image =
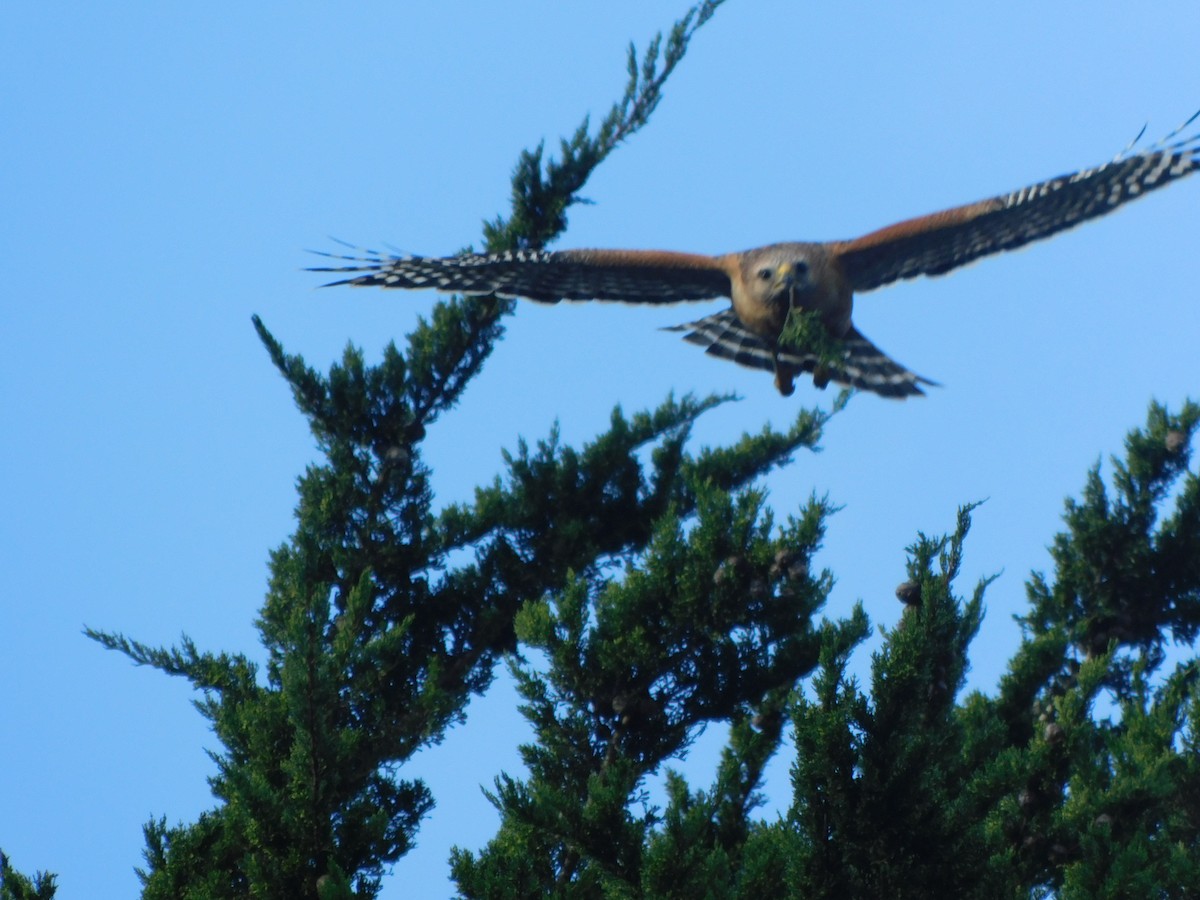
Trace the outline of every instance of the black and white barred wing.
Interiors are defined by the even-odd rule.
[[[360,257],[322,254],[351,264],[311,269],[348,276],[332,283],[390,288],[431,289],[477,296],[486,295],[549,302],[564,300],[592,300],[640,303],[668,303],[714,299],[731,294],[731,280],[719,259],[702,255],[661,251],[571,250],[563,251],[518,251],[493,255],[471,254],[442,258],[383,256],[369,252]]]
[[[671,331],[687,331],[683,339],[705,348],[708,354],[751,368],[774,371],[777,361],[799,372],[814,373],[820,364],[816,354],[804,354],[789,350],[776,353],[760,338],[745,328],[731,309],[692,322],[663,329]],[[842,340],[846,357],[839,368],[824,368],[823,373],[836,383],[894,398],[922,395],[921,385],[937,384],[914,373],[892,360],[853,327]]]
[[[1123,154],[1108,164],[1048,180],[1001,196],[897,223],[859,238],[835,244],[834,249],[853,290],[861,292],[920,275],[939,275],[989,254],[1014,249],[1104,215],[1130,201],[1200,169],[1200,133],[1173,143],[1167,142],[1198,117],[1199,112],[1157,146],[1136,154]]]

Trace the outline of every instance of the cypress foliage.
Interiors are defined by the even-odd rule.
[[[143,664],[186,678],[204,694],[198,705],[223,746],[211,784],[220,804],[194,823],[170,827],[163,819],[146,824],[145,896],[373,896],[385,870],[403,856],[434,801],[424,784],[399,777],[402,764],[460,720],[469,697],[487,688],[498,656],[516,648],[515,618],[523,600],[543,597],[620,559],[641,554],[666,522],[687,517],[739,487],[818,439],[825,414],[803,412],[787,434],[766,430],[727,450],[686,452],[690,424],[725,398],[669,400],[656,410],[628,417],[615,410],[609,431],[580,451],[559,447],[555,437],[509,458],[508,479],[478,492],[476,502],[435,512],[421,443],[428,427],[453,406],[500,336],[511,301],[449,301],[409,337],[405,351],[389,345],[374,366],[354,347],[326,375],[287,352],[256,317],[255,328],[313,430],[324,459],[300,479],[296,533],[272,554],[269,594],[257,622],[268,660],[262,671],[243,655],[202,651],[185,637],[176,648],[153,648],[120,634],[89,630],[89,636]],[[631,47],[627,90],[593,134],[586,120],[551,162],[540,149],[523,155],[515,172],[512,216],[484,226],[488,251],[541,246],[566,227],[566,211],[598,163],[646,122],[660,99],[663,83],[717,3],[697,6],[639,60]],[[789,644],[778,663],[771,658],[782,635],[760,639],[760,674],[737,676],[740,657],[731,645],[719,647],[727,674],[740,682],[720,707],[732,709],[744,694],[779,680],[775,671],[798,654]],[[703,704],[702,684],[690,688],[691,705]]]
[[[522,749],[529,777],[500,776],[490,797],[504,817],[498,835],[481,851],[455,850],[452,867],[463,897],[1075,897],[1194,896],[1200,880],[1200,807],[1197,660],[1189,653],[1168,665],[1167,643],[1192,644],[1200,595],[1200,479],[1188,468],[1200,407],[1189,402],[1176,414],[1154,403],[1144,428],[1131,432],[1108,488],[1094,467],[1079,501],[1066,502],[1065,530],[1053,540],[1054,576],[1032,575],[1023,639],[994,697],[978,691],[962,697],[970,644],[982,623],[985,578],[963,599],[955,588],[974,507],[960,509],[955,530],[944,538],[920,535],[910,548],[907,578],[896,591],[905,612],[873,655],[866,689],[848,671],[851,655],[870,630],[861,606],[842,622],[813,621],[832,580],[808,569],[829,507],[816,499],[773,540],[754,491],[709,496],[686,533],[668,516],[636,563],[619,578],[577,577],[553,598],[525,605],[517,619],[522,645],[542,651],[543,665],[513,664],[537,742]],[[666,807],[648,805],[644,778],[684,750],[700,726],[714,720],[729,724],[729,741],[711,789],[694,791],[678,774],[668,774]],[[765,761],[778,750],[785,720],[790,720],[795,744],[792,805],[774,822],[754,816]]]
[[[26,876],[13,869],[8,856],[0,850],[0,900],[52,900],[56,891],[56,877],[52,874],[44,872],[36,872],[33,877]]]
[[[737,865],[763,767],[780,742],[783,704],[798,679],[815,667],[823,632],[811,624],[832,583],[828,573],[811,574],[808,565],[822,533],[827,504],[814,500],[775,536],[758,491],[731,493],[706,487],[700,493],[693,527],[684,532],[676,507],[660,518],[642,555],[616,579],[594,572],[572,578],[553,598],[527,603],[517,617],[517,633],[525,647],[540,651],[547,663],[544,673],[525,662],[511,666],[538,742],[522,749],[531,776],[522,782],[502,775],[491,798],[504,815],[501,833],[480,856],[456,850],[454,872],[464,896],[506,896],[514,884],[527,896],[563,890],[567,896],[638,895],[644,880],[677,886],[679,875],[707,880],[705,868],[711,864],[726,872]],[[732,722],[736,739],[725,757],[720,784],[712,796],[691,797],[679,776],[671,780],[674,803],[667,826],[678,836],[646,849],[659,815],[645,804],[643,779],[684,750],[698,727],[711,722]]]

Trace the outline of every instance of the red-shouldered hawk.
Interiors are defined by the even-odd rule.
[[[939,275],[987,255],[1019,247],[1105,214],[1142,195],[1200,169],[1200,133],[1169,144],[1200,112],[1160,143],[1144,152],[1124,153],[1107,164],[1038,183],[1012,193],[897,223],[852,240],[782,243],[720,256],[646,250],[522,250],[494,255],[469,254],[446,258],[325,255],[354,264],[312,269],[353,275],[331,284],[370,285],[392,288],[431,288],[471,295],[493,295],[545,302],[592,300],[643,303],[670,303],[731,298],[732,308],[668,330],[686,331],[685,339],[706,348],[707,353],[750,367],[774,371],[778,391],[789,396],[798,373],[812,373],[819,388],[832,381],[898,399],[922,393],[921,384],[935,384],[896,363],[864,337],[851,322],[853,295],[920,275]],[[792,307],[815,312],[831,336],[841,341],[838,363],[779,342],[781,332]]]

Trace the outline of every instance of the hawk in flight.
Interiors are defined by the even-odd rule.
[[[547,302],[596,300],[660,304],[730,298],[731,308],[672,329],[718,358],[774,372],[776,386],[785,397],[793,392],[796,375],[810,372],[818,388],[832,381],[897,399],[922,393],[921,384],[934,384],[891,359],[857,330],[852,321],[853,296],[905,279],[944,273],[990,254],[1014,249],[1101,216],[1146,193],[1200,170],[1200,133],[1175,141],[1176,136],[1199,116],[1200,111],[1160,143],[1142,152],[1125,152],[1107,164],[1047,180],[1007,194],[896,223],[852,240],[781,243],[719,256],[653,250],[520,250],[492,255],[469,254],[448,258],[325,255],[350,264],[312,269],[348,276],[331,284],[437,290]],[[835,353],[820,353],[780,337],[794,307],[815,314],[834,342]]]

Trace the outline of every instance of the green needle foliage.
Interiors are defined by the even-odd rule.
[[[658,520],[644,553],[616,579],[597,573],[574,577],[553,597],[529,601],[517,616],[517,633],[524,647],[539,651],[547,662],[546,673],[519,661],[510,667],[526,702],[522,709],[536,728],[539,743],[522,748],[531,777],[523,782],[502,775],[491,798],[505,816],[500,835],[478,859],[464,850],[455,853],[455,875],[465,896],[494,896],[497,885],[521,885],[525,897],[570,884],[570,895],[637,894],[643,877],[645,845],[659,816],[644,804],[641,788],[645,777],[684,751],[699,727],[711,722],[734,722],[738,738],[719,802],[724,821],[712,838],[736,856],[763,768],[781,738],[782,704],[798,680],[815,666],[822,637],[811,621],[833,582],[828,573],[810,574],[808,565],[821,537],[827,504],[816,500],[775,535],[758,491],[727,492],[708,487],[701,491],[693,527],[685,532],[675,507]],[[675,860],[667,858],[654,864],[660,880]],[[767,724],[757,732],[749,725],[756,717]],[[674,787],[683,799],[687,790],[677,778]],[[631,811],[631,801],[643,805],[639,815]]]
[[[905,613],[873,654],[866,688],[849,672],[852,653],[870,630],[861,606],[847,620],[814,622],[832,579],[809,569],[829,508],[817,499],[774,537],[754,491],[708,495],[688,531],[666,516],[644,554],[618,577],[578,577],[555,596],[526,604],[517,620],[521,645],[541,651],[541,664],[512,664],[537,741],[522,749],[528,777],[500,776],[490,797],[503,816],[499,834],[481,851],[455,850],[452,868],[462,897],[1094,897],[1193,896],[1200,881],[1200,693],[1194,656],[1166,665],[1166,642],[1191,643],[1200,602],[1200,479],[1187,468],[1200,408],[1188,402],[1177,415],[1152,405],[1146,427],[1129,435],[1125,460],[1113,460],[1115,497],[1093,469],[1080,502],[1067,502],[1066,530],[1054,540],[1055,577],[1032,576],[1023,639],[996,696],[962,694],[971,642],[982,624],[985,578],[964,599],[955,592],[973,507],[960,510],[955,530],[945,538],[920,535],[910,548],[907,578],[896,591]],[[644,779],[683,751],[701,726],[718,721],[729,726],[729,740],[711,789],[696,790],[668,772],[666,808],[649,805]],[[774,822],[755,815],[765,762],[778,750],[786,720],[794,740],[792,804]]]
[[[1189,467],[1200,407],[1188,402],[1175,414],[1156,404],[1105,482],[1096,466],[1053,543],[1054,572],[1030,578],[1022,641],[995,692],[962,694],[972,640],[981,627],[986,579],[960,597],[959,576],[973,508],[962,509],[949,536],[916,536],[897,595],[905,607],[898,625],[882,632],[862,684],[851,659],[872,630],[860,603],[843,620],[820,617],[834,577],[813,565],[833,507],[818,496],[777,526],[755,479],[817,444],[832,412],[802,411],[787,431],[763,430],[722,448],[691,448],[692,424],[731,397],[669,398],[652,412],[613,412],[607,431],[577,449],[550,436],[504,456],[505,472],[468,502],[435,510],[423,440],[429,426],[452,409],[500,337],[511,300],[451,298],[398,347],[390,343],[373,365],[353,346],[325,373],[287,351],[256,317],[253,325],[309,422],[322,457],[300,478],[295,533],[271,554],[269,592],[256,620],[267,662],[195,647],[152,648],[118,633],[87,630],[101,644],[191,683],[222,749],[213,753],[215,806],[191,823],[148,822],[143,879],[145,898],[371,898],[409,849],[436,799],[403,765],[440,741],[506,659],[534,732],[521,774],[498,773],[490,795],[502,822],[485,848],[456,848],[450,865],[462,898],[1081,897],[1197,896],[1200,879],[1200,680],[1191,646],[1200,627],[1200,479]],[[540,148],[522,155],[514,175],[512,214],[484,224],[488,251],[544,246],[560,235],[587,179],[610,152],[649,120],[666,80],[719,2],[700,3],[640,58],[630,49],[628,89],[594,132],[586,121],[549,161]],[[697,788],[669,768],[706,726],[729,736],[711,784]],[[792,795],[764,815],[763,770],[790,737]],[[53,875],[21,876],[0,853],[0,900],[53,897]],[[665,775],[665,805],[652,804],[649,778]]]
[[[779,346],[783,349],[791,349],[799,353],[811,353],[817,357],[819,369],[828,369],[839,370],[845,361],[846,353],[843,341],[832,336],[823,325],[819,313],[792,306],[789,311],[778,341]]]
[[[485,246],[489,252],[541,248],[559,236],[567,227],[566,210],[575,203],[588,202],[577,194],[598,165],[622,142],[646,124],[659,103],[666,80],[683,57],[696,30],[706,23],[725,0],[702,0],[671,28],[664,45],[661,33],[652,40],[640,61],[634,44],[627,51],[628,81],[621,100],[614,104],[594,135],[586,117],[569,140],[560,141],[560,158],[544,165],[544,146],[521,153],[512,182],[512,213],[507,220],[499,218],[484,224]]]
[[[51,873],[38,872],[31,878],[12,869],[8,856],[0,850],[0,900],[52,900],[56,891],[56,877]]]

